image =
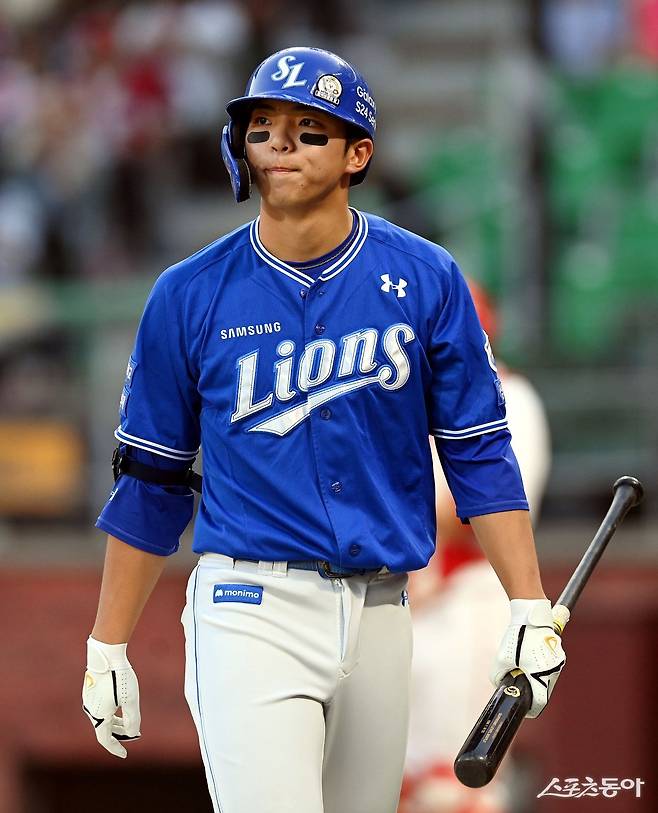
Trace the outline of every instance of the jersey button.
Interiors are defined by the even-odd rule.
[[[317,324],[314,329],[316,334],[319,335],[323,334],[325,332],[326,328],[325,326],[321,324]]]
[[[301,289],[299,293],[300,293],[300,297],[303,299],[305,299],[307,295],[307,290],[305,289]]]
[[[357,544],[352,544],[349,549],[349,554],[354,557],[358,555],[361,551],[361,547]]]
[[[330,419],[331,415],[331,410],[327,408],[323,408],[320,413],[321,418],[325,420],[326,420]]]
[[[331,484],[331,489],[334,493],[338,493],[341,492],[342,488],[342,484],[340,481],[336,481]]]

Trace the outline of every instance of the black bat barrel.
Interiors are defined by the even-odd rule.
[[[529,710],[532,702],[532,692],[529,682],[523,673],[517,671],[507,675],[491,698],[456,758],[454,766],[455,774],[462,784],[474,788],[483,787],[492,779],[504,754],[507,750],[523,719]]]
[[[644,489],[639,480],[627,475],[618,479],[613,485],[614,499],[594,538],[590,544],[565,588],[556,603],[563,605],[572,610],[611,538],[630,509],[642,502],[644,495]]]
[[[492,779],[512,740],[532,704],[532,691],[528,680],[518,669],[506,676],[491,698],[456,758],[454,768],[456,776],[464,785],[475,788],[483,787]],[[614,483],[614,499],[604,520],[558,601],[562,605],[571,610],[612,536],[628,511],[643,499],[643,487],[635,477],[623,476]]]

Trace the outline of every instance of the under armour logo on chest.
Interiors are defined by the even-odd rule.
[[[404,278],[400,278],[397,284],[393,283],[388,273],[381,275],[380,279],[384,282],[382,283],[381,290],[388,293],[392,290],[395,290],[398,298],[406,297],[405,287],[406,289],[408,283]]]

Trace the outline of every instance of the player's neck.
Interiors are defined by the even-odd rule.
[[[347,206],[335,207],[328,211],[324,209],[305,211],[284,211],[271,209],[262,201],[260,213],[259,237],[266,249],[283,261],[302,262],[323,256],[341,244],[349,236],[352,226],[352,215]]]

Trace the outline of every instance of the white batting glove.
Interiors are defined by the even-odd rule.
[[[121,758],[127,758],[127,750],[118,742],[137,739],[141,736],[139,729],[141,721],[139,706],[139,689],[136,675],[126,656],[127,644],[107,644],[96,640],[90,636],[87,641],[87,670],[84,677],[82,696],[83,709],[93,724],[98,742],[112,754]],[[122,717],[115,714],[120,708]]]
[[[524,599],[514,599],[510,601],[511,609],[511,622],[504,635],[490,674],[490,679],[497,688],[504,676],[515,669],[521,670],[529,680],[532,689],[533,699],[531,707],[526,717],[531,718],[537,717],[546,705],[566,660],[559,635],[555,633],[553,613],[549,599],[528,600]]]

